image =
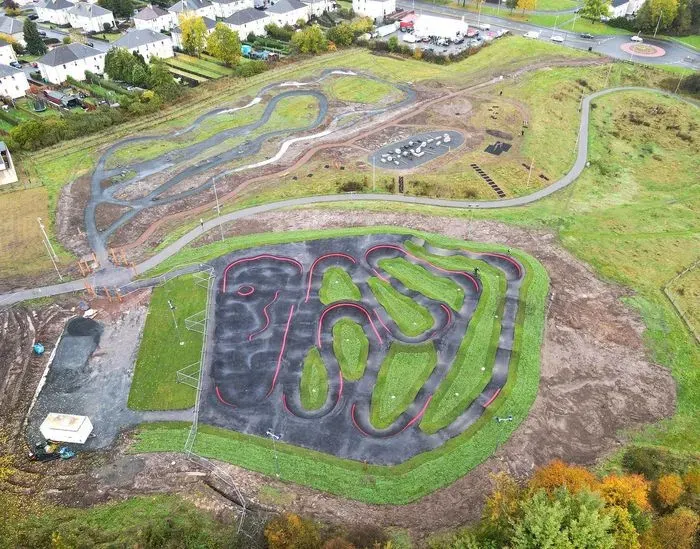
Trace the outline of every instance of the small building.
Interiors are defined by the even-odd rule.
[[[9,151],[4,142],[0,141],[0,186],[8,184],[16,183],[18,180],[15,167]]]
[[[320,17],[325,12],[333,11],[335,2],[332,0],[302,0],[303,3],[307,5],[308,13],[312,16]]]
[[[106,53],[80,43],[73,43],[66,45],[58,46],[37,60],[37,66],[44,80],[54,84],[65,82],[68,76],[80,81],[85,80],[85,72],[103,73]]]
[[[21,45],[26,45],[24,38],[23,27],[23,22],[14,18],[3,15],[0,15],[0,33],[4,34],[12,38]]]
[[[224,19],[239,11],[249,8],[254,8],[254,0],[212,0],[213,5],[216,17]]]
[[[20,69],[2,64],[4,65],[0,65],[0,96],[15,99],[24,96],[29,88],[29,84],[25,73]]]
[[[610,12],[612,17],[634,17],[645,2],[645,0],[612,0],[610,7]]]
[[[216,15],[213,4],[208,0],[180,0],[168,9],[169,12],[175,15],[176,19],[181,15],[192,15],[192,14],[206,18],[215,19]]]
[[[68,25],[69,21],[68,10],[74,7],[73,3],[66,0],[46,0],[43,5],[39,4],[36,6],[35,11],[40,21],[45,21],[59,25]]]
[[[171,38],[174,46],[178,48],[183,49],[182,34],[179,26],[173,29],[171,34]],[[206,17],[202,17],[207,31],[207,36],[213,32],[217,22],[213,19]]]
[[[64,442],[76,444],[84,444],[89,437],[93,429],[92,423],[88,417],[76,415],[55,413],[49,413],[40,426],[40,432],[46,440],[58,442]]]
[[[463,19],[458,19],[420,14],[414,19],[414,34],[418,37],[427,37],[432,36],[454,40],[457,36],[467,36],[468,30],[468,23]]]
[[[147,29],[135,29],[128,32],[113,43],[113,47],[123,48],[132,53],[137,53],[141,55],[148,64],[153,56],[163,59],[174,57],[172,40],[166,35]]]
[[[271,20],[271,22],[281,27],[287,25],[295,25],[298,20],[308,21],[310,15],[310,11],[308,6],[299,0],[280,0],[273,5],[269,7],[266,11]]]
[[[16,62],[17,58],[14,49],[11,44],[1,39],[0,40],[0,64],[4,65],[8,65],[12,62]]]
[[[357,14],[363,16],[370,17],[375,20],[382,20],[385,16],[395,12],[396,10],[396,0],[353,0],[352,5],[353,11]]]
[[[141,30],[148,29],[157,32],[168,31],[175,27],[178,23],[176,15],[158,6],[148,5],[137,13],[133,18],[135,28]]]
[[[224,23],[230,28],[238,33],[240,39],[244,41],[251,32],[258,36],[264,36],[266,33],[265,26],[271,22],[269,16],[263,11],[252,8],[248,8],[239,11],[224,19]]]
[[[80,99],[77,95],[66,94],[60,91],[50,90],[44,90],[43,94],[47,101],[59,107],[62,107],[68,109],[81,106],[82,104]]]
[[[78,2],[72,8],[68,10],[68,16],[69,24],[74,28],[79,28],[86,32],[101,32],[116,25],[112,12],[96,4],[92,4],[84,2]]]

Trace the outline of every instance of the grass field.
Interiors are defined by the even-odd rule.
[[[425,268],[403,258],[381,259],[378,265],[394,278],[398,280],[407,288],[418,292],[431,299],[442,301],[456,311],[462,308],[464,300],[464,290],[451,279],[433,274]]]
[[[343,269],[339,267],[330,267],[324,271],[321,287],[319,291],[319,298],[322,304],[327,305],[340,301],[359,301],[361,298],[361,293],[359,289],[352,280],[349,274]]]
[[[429,341],[421,344],[413,345],[404,344],[399,342],[393,342],[380,368],[372,395],[370,411],[370,420],[373,426],[380,429],[389,427],[413,402],[417,394],[427,380],[437,364],[437,354],[433,342]]]
[[[185,319],[203,310],[206,304],[206,288],[196,285],[192,275],[185,275],[171,280],[153,290],[147,319],[136,363],[128,401],[128,407],[137,410],[164,410],[189,408],[194,405],[195,391],[192,387],[176,382],[176,371],[199,361],[203,337],[201,333],[185,329]],[[176,330],[173,318],[173,313],[178,325]],[[174,307],[171,314],[170,301]]]
[[[387,282],[375,277],[368,279],[368,284],[372,292],[379,303],[381,305],[403,333],[408,336],[417,336],[428,330],[433,326],[434,320],[429,311],[424,307],[409,297],[402,294],[395,289]]]
[[[695,332],[695,334],[700,334],[700,266],[696,265],[694,268],[675,280],[667,289],[672,295],[675,302],[688,323]]]
[[[670,37],[670,39],[681,43],[685,45],[693,48],[697,50],[700,49],[700,35],[697,34],[683,37]]]
[[[315,346],[309,350],[304,362],[300,384],[300,396],[302,405],[308,410],[315,410],[320,408],[326,400],[328,392],[328,377],[327,370],[320,354],[317,348]]]
[[[341,101],[361,103],[365,104],[378,102],[396,98],[401,94],[397,89],[386,83],[363,77],[342,76],[337,78],[333,78],[323,84],[323,89],[333,98]]]
[[[363,328],[359,324],[352,320],[343,318],[334,324],[332,331],[333,339],[333,346],[334,354],[339,364],[341,372],[344,378],[350,381],[355,381],[361,379],[366,368],[369,349],[369,342]]]

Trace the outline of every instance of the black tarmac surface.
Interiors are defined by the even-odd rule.
[[[215,321],[210,323],[209,346],[211,359],[203,378],[200,422],[261,436],[270,431],[289,443],[343,457],[378,464],[397,464],[421,452],[435,448],[473,424],[507,380],[523,267],[508,256],[459,252],[484,261],[505,272],[508,284],[502,329],[491,380],[479,396],[453,424],[433,435],[425,435],[417,426],[431,395],[449,370],[480,296],[480,286],[470,273],[446,272],[406,254],[403,244],[408,236],[385,234],[321,240],[265,247],[230,254],[216,260]],[[433,340],[438,352],[438,365],[407,410],[386,430],[375,429],[370,423],[370,402],[378,371],[392,341],[396,339],[408,342]],[[465,302],[458,313],[409,289],[382,273],[377,261],[386,257],[405,257],[442,276],[448,276],[465,290]],[[366,283],[369,276],[385,276],[396,289],[427,307],[436,321],[427,334],[412,339],[401,334],[373,296]],[[343,381],[332,348],[332,325],[345,316],[360,322],[370,342],[368,365],[363,378],[356,382]],[[299,384],[304,357],[312,346],[319,347],[329,375],[329,393],[322,409],[307,412],[300,403]],[[339,266],[346,269],[363,294],[361,303],[344,302],[323,306],[317,298],[325,268]],[[457,253],[425,246],[433,254]]]
[[[384,169],[407,170],[418,167],[445,154],[462,145],[465,136],[456,131],[442,131],[436,130],[417,134],[406,139],[386,145],[369,156],[369,163]]]

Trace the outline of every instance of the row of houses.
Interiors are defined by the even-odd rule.
[[[68,0],[47,0],[42,4],[38,4],[35,8],[39,20],[48,22],[58,25],[69,25],[74,28],[82,29],[85,32],[100,32],[115,26],[115,20],[111,11],[94,3],[81,1],[74,3]]]

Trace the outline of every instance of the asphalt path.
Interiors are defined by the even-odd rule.
[[[631,33],[621,30],[621,35],[598,35],[592,40],[580,38],[580,33],[576,31],[575,13],[562,13],[557,30],[550,28],[489,15],[480,15],[461,9],[438,5],[418,0],[398,0],[397,5],[403,9],[415,9],[417,13],[462,18],[474,26],[478,22],[491,24],[492,30],[505,29],[517,34],[523,34],[530,31],[540,31],[539,40],[550,42],[553,34],[564,36],[562,47],[566,46],[586,50],[591,47],[593,51],[617,59],[642,63],[668,65],[692,69],[700,69],[700,55],[693,49],[675,42],[644,37],[644,43],[659,46],[667,52],[663,57],[654,58],[631,56],[620,49],[621,45],[630,42]]]
[[[573,183],[586,167],[588,147],[590,106],[594,100],[611,93],[630,91],[646,91],[674,97],[698,108],[698,102],[657,89],[641,87],[618,87],[599,91],[584,97],[581,107],[581,117],[577,145],[577,157],[570,171],[557,181],[546,187],[526,196],[501,200],[483,201],[466,201],[382,194],[349,194],[314,196],[285,200],[242,209],[218,217],[205,222],[201,228],[193,229],[150,258],[134,267],[137,274],[142,274],[157,266],[180,251],[207,231],[218,229],[219,225],[281,209],[342,202],[397,202],[406,204],[465,209],[490,209],[525,206],[549,196]],[[110,267],[93,275],[88,278],[44,287],[22,290],[0,295],[0,306],[7,306],[24,300],[75,292],[83,289],[86,282],[95,287],[127,286],[133,275],[127,269]]]

